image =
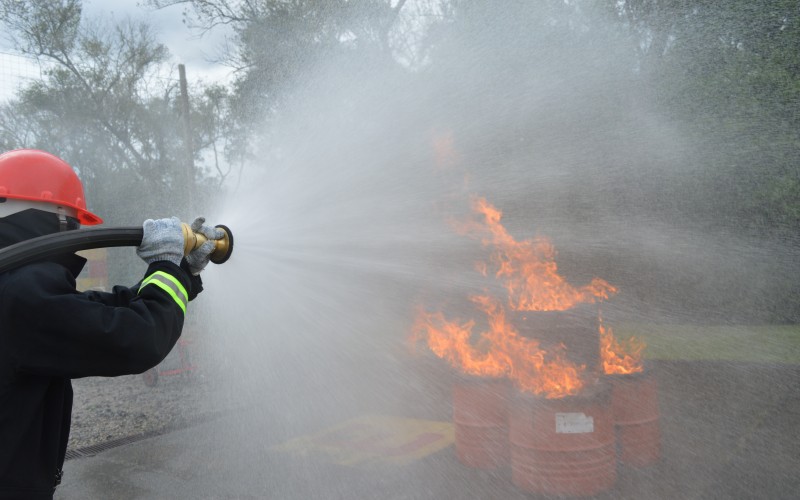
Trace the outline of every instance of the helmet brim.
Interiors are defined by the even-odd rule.
[[[62,206],[69,207],[76,211],[76,216],[80,223],[87,226],[103,224],[103,219],[95,214],[75,204],[57,200],[48,200],[44,201],[39,198],[7,194],[0,194],[0,197],[4,198],[25,200]]]
[[[82,225],[98,225],[103,223],[102,218],[86,210],[78,209],[78,219]]]

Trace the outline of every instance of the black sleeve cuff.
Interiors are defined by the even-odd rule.
[[[202,289],[201,283],[198,287],[194,282],[193,277],[189,271],[188,264],[184,265],[186,260],[183,260],[180,267],[169,261],[160,260],[162,261],[156,261],[149,265],[145,277],[149,276],[157,271],[163,271],[178,279],[185,289],[186,289],[189,301],[195,298]]]

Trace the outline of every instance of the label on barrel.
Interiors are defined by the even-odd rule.
[[[556,429],[556,433],[590,433],[594,431],[593,416],[588,416],[583,413],[555,413]]]

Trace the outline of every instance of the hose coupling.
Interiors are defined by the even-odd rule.
[[[211,262],[217,264],[221,264],[225,262],[230,258],[233,248],[233,238],[231,230],[226,225],[218,225],[214,227],[220,229],[224,233],[222,238],[214,242],[216,247],[209,258]],[[204,234],[191,231],[190,225],[186,223],[181,223],[184,240],[184,255],[188,255],[192,251],[198,248],[208,240]]]

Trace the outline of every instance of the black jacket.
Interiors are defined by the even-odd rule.
[[[77,292],[75,278],[85,263],[83,259],[72,254],[60,258],[28,265],[0,275],[0,498],[51,498],[65,457],[70,425],[73,393],[70,379],[91,376],[113,376],[141,373],[161,362],[179,339],[184,321],[184,311],[169,293],[159,286],[114,287],[112,292]],[[150,265],[144,277],[160,271],[177,279],[193,298],[198,290],[190,291],[194,277],[172,262],[160,261]]]

